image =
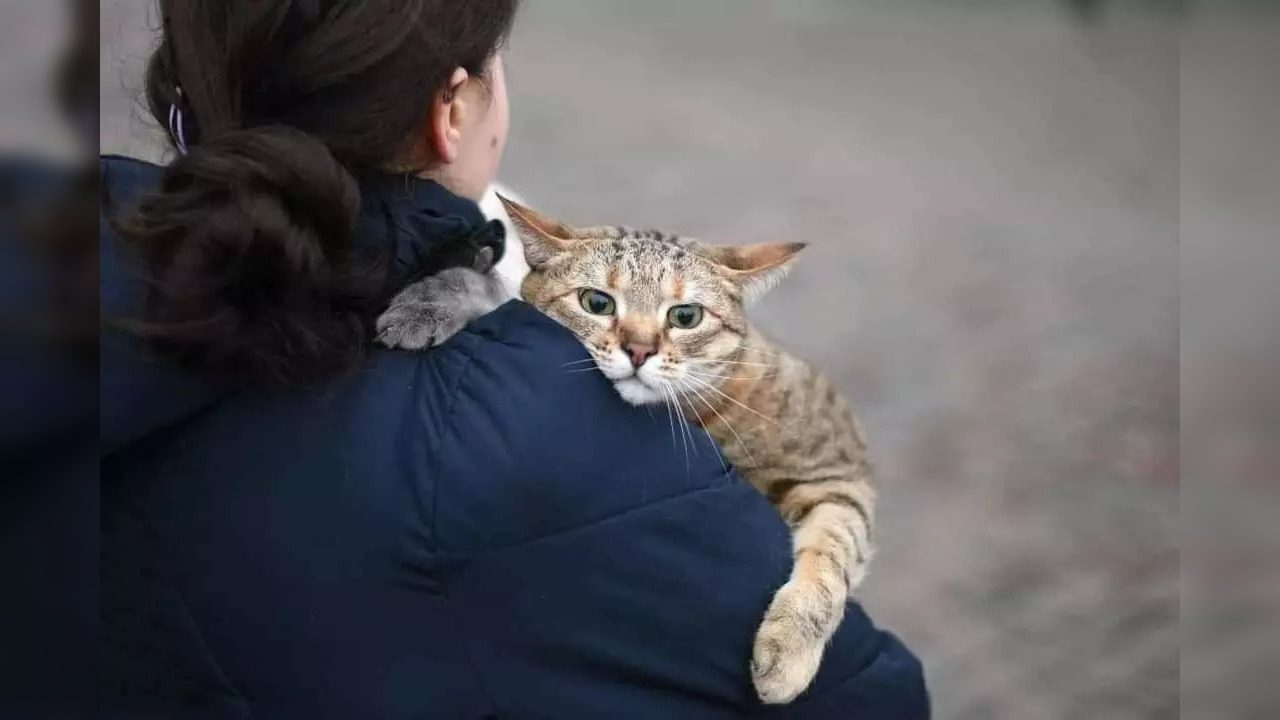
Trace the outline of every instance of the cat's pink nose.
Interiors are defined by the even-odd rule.
[[[631,343],[626,343],[623,347],[624,351],[629,355],[633,367],[638,368],[649,358],[657,354],[656,348],[653,344]]]

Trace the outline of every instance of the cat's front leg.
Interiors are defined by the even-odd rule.
[[[751,667],[753,682],[763,703],[789,703],[809,686],[817,672],[825,648],[843,618],[846,603],[863,580],[871,554],[870,522],[875,492],[868,482],[838,480],[825,482],[797,484],[788,492],[780,493],[779,509],[793,527],[793,567],[788,582],[776,593],[756,634]]]
[[[509,298],[501,280],[491,272],[483,273],[469,267],[456,267],[447,269],[408,286],[395,296],[387,309],[376,321],[377,340],[388,347],[417,350],[442,344],[473,320],[495,309]]]
[[[847,584],[832,558],[817,552],[805,550],[797,552],[792,576],[776,593],[757,632],[753,648],[751,674],[758,695],[763,702],[772,704],[789,703],[808,687],[817,673],[825,647],[841,622],[848,594]]]

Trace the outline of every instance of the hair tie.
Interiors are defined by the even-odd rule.
[[[188,154],[188,150],[185,139],[183,116],[181,108],[176,104],[171,103],[168,116],[168,122],[170,133],[174,140],[180,154],[184,156]],[[176,87],[177,94],[180,100],[183,98],[183,92],[180,86]]]

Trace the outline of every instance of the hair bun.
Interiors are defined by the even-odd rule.
[[[367,286],[369,274],[351,273],[351,236],[359,214],[360,194],[354,178],[318,139],[290,127],[270,126],[228,132],[199,143],[168,166],[159,192],[145,199],[125,234],[147,263],[152,283],[144,311],[154,348],[187,366],[244,379],[292,383],[327,376],[353,365],[362,355],[367,332],[367,300],[378,293]]]

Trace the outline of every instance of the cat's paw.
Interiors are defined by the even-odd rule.
[[[451,268],[407,287],[394,297],[388,308],[376,321],[377,341],[391,348],[417,350],[436,346],[445,342],[473,320],[494,309],[502,302],[499,293],[495,292],[495,279],[468,268]]]
[[[839,622],[841,613],[833,608],[814,587],[792,581],[783,586],[774,597],[755,638],[751,664],[752,680],[761,701],[768,704],[789,703],[808,687],[817,673],[826,644]]]
[[[377,341],[390,348],[417,350],[441,345],[464,327],[469,319],[447,304],[405,304],[393,305],[377,319]]]

